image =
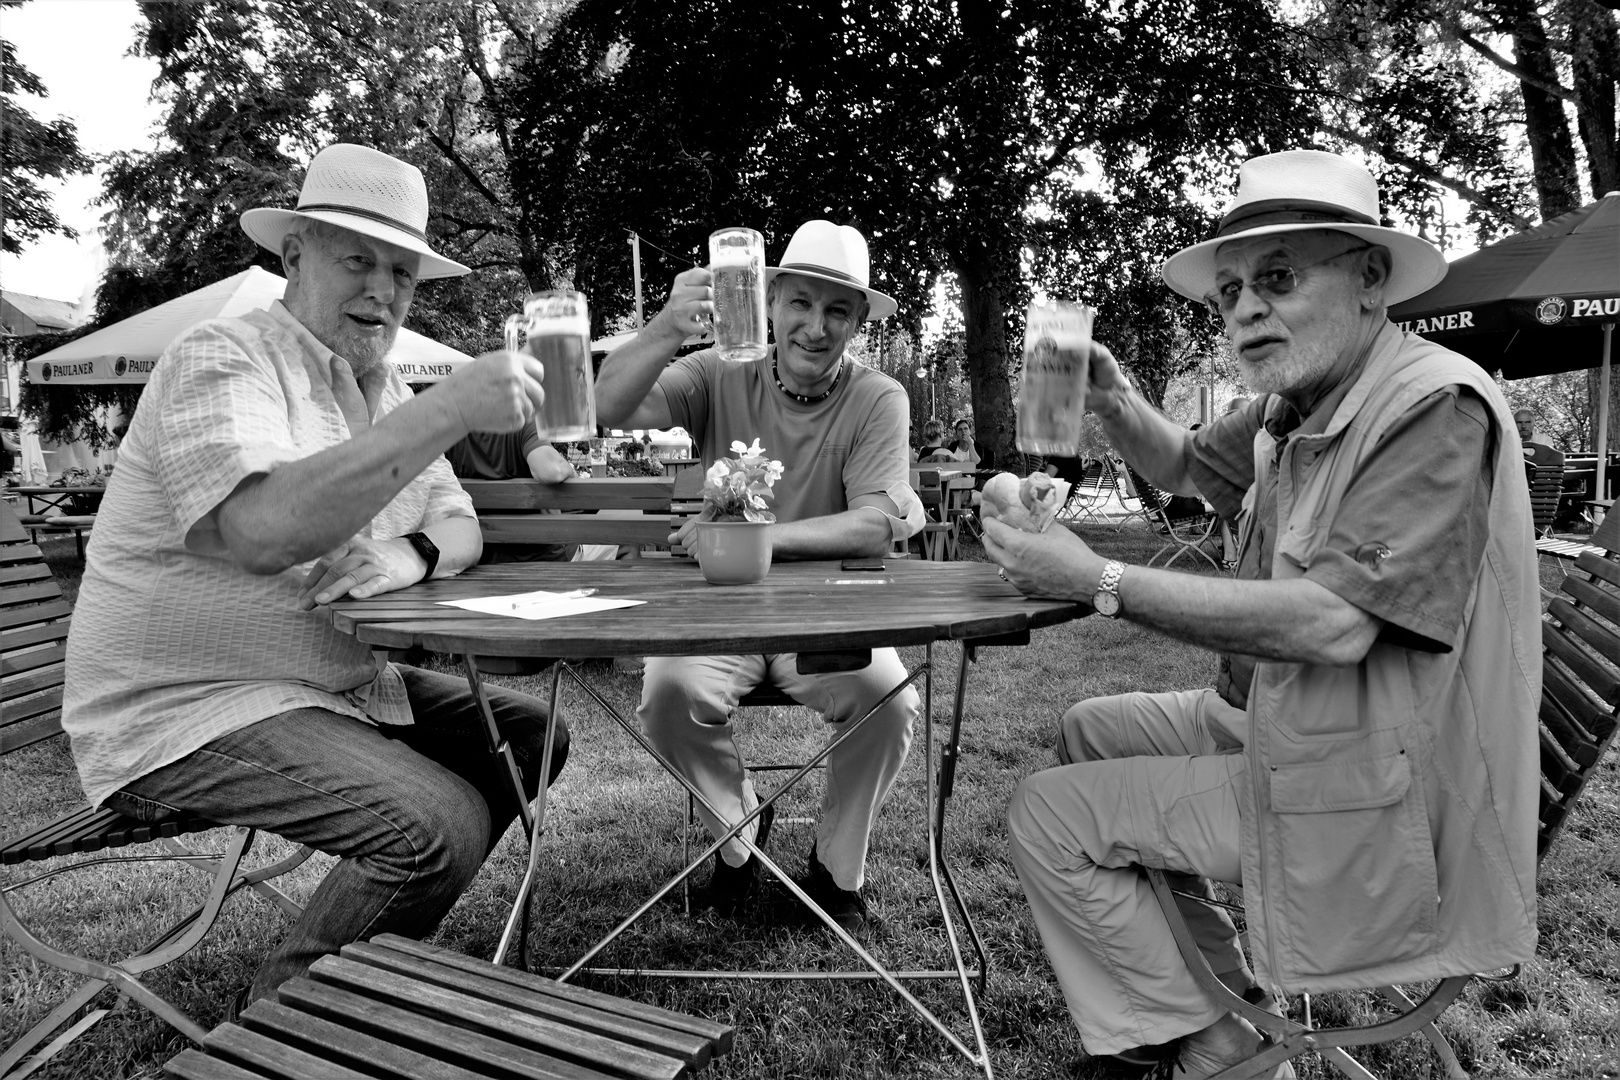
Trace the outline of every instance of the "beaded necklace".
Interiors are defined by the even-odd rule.
[[[788,397],[802,404],[813,404],[824,400],[830,396],[838,387],[842,374],[843,363],[841,358],[839,367],[830,386],[825,391],[818,395],[806,395],[798,393],[787,388],[780,378],[777,366],[777,361],[773,358],[772,374],[777,388]]]

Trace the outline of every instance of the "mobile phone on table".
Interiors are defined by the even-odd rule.
[[[886,567],[882,559],[877,557],[862,557],[860,558],[847,558],[842,560],[840,568],[844,571],[884,571]]]

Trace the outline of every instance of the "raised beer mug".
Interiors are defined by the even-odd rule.
[[[1016,434],[1016,447],[1027,454],[1078,457],[1089,372],[1091,333],[1094,309],[1083,305],[1060,300],[1047,304],[1032,303],[1027,312]]]
[[[544,370],[544,400],[534,419],[541,442],[583,441],[597,435],[588,307],[585,295],[567,289],[531,293],[525,303],[523,313],[509,316],[504,325],[507,350],[526,353],[540,362]]]
[[[750,361],[762,358],[768,354],[766,331],[766,292],[763,236],[753,229],[738,227],[717,230],[709,236],[710,269],[716,314],[714,321],[715,347],[725,360]]]

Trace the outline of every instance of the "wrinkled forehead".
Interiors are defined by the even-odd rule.
[[[316,232],[317,241],[327,250],[340,256],[359,254],[368,256],[379,264],[402,267],[414,275],[420,267],[421,255],[407,248],[339,226]]]
[[[828,307],[838,304],[846,305],[853,311],[859,310],[865,302],[865,295],[859,289],[822,279],[782,272],[776,276],[772,283],[772,289],[785,299],[800,297]]]
[[[1238,237],[1220,246],[1213,257],[1217,277],[1240,277],[1267,262],[1307,264],[1328,257],[1359,242],[1357,237],[1341,231],[1329,229],[1310,229],[1252,237]]]

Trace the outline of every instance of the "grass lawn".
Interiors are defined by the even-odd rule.
[[[1167,690],[1210,684],[1215,658],[1123,622],[1094,618],[1036,633],[1029,648],[984,649],[973,669],[947,844],[992,959],[988,989],[980,1002],[998,1076],[1089,1078],[1080,1045],[1046,962],[1007,854],[1003,814],[1015,781],[1054,762],[1050,744],[1056,719],[1075,699],[1130,690]],[[1512,983],[1474,985],[1441,1022],[1466,1067],[1479,1076],[1620,1077],[1620,787],[1612,754],[1542,871],[1539,957]],[[539,965],[567,965],[678,867],[685,807],[678,788],[580,694],[568,691],[564,706],[574,737],[571,760],[552,792],[536,907],[531,959]],[[588,978],[585,984],[733,1023],[739,1028],[736,1049],[705,1074],[718,1077],[968,1077],[976,1074],[884,986],[859,983]],[[161,862],[59,877],[15,895],[13,900],[66,942],[110,957],[133,948],[195,892],[202,877]],[[866,940],[875,955],[902,969],[941,966],[947,954],[928,880],[921,819],[924,779],[920,732],[913,755],[875,829],[866,891],[882,923]],[[612,966],[854,968],[824,933],[684,914],[670,906],[653,912],[600,959]],[[255,896],[233,899],[213,934],[190,955],[149,977],[155,989],[210,1026],[288,925],[285,915]],[[154,1077],[186,1041],[140,1008],[120,1008],[39,1073],[39,1077]],[[63,739],[0,759],[0,829],[11,834],[78,805],[82,798]],[[513,830],[432,940],[476,956],[492,954],[523,861],[523,839]],[[9,1044],[77,981],[35,963],[7,942],[0,949],[0,1044]],[[745,710],[739,736],[751,761],[790,760],[820,739],[820,722],[804,709]],[[795,872],[809,849],[818,788],[785,797],[769,850]],[[1414,1039],[1360,1055],[1380,1076],[1438,1076],[1426,1044]],[[1088,526],[1080,533],[1103,554],[1141,563],[1155,551],[1159,539],[1137,524],[1122,531]],[[586,673],[627,716],[639,695],[639,678],[590,662]],[[936,648],[935,715],[949,716],[959,649]],[[947,987],[928,983],[914,991],[968,1040],[964,1012]],[[1326,1022],[1369,1011],[1363,995],[1329,995],[1312,1001],[1315,1015]],[[60,578],[77,589],[71,540],[46,542]],[[331,862],[319,856],[294,875],[288,891],[307,896]],[[260,849],[271,856],[287,849],[281,840],[267,837]],[[1301,1076],[1330,1075],[1318,1061],[1306,1060]],[[498,679],[509,685],[543,691],[538,680]],[[922,650],[902,650],[909,663],[921,661]],[[970,540],[965,557],[984,557]]]

